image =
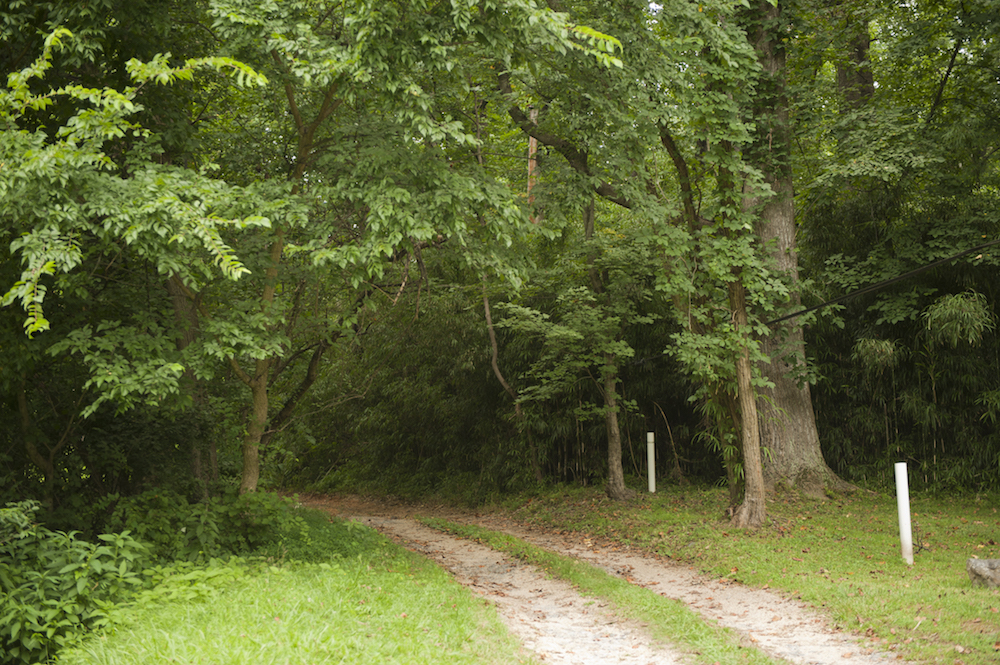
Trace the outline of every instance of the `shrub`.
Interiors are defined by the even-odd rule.
[[[105,525],[108,530],[128,530],[137,538],[149,544],[153,558],[160,561],[184,560],[199,561],[231,555],[248,555],[263,549],[270,553],[278,543],[295,541],[300,544],[309,544],[310,530],[296,501],[270,493],[254,493],[239,496],[235,492],[190,504],[185,496],[169,490],[152,490],[133,497],[123,498],[112,496],[106,500],[111,513]]]
[[[145,547],[126,532],[99,536],[100,543],[90,543],[77,538],[77,533],[53,531],[34,523],[34,513],[40,508],[36,501],[10,503],[0,511],[0,654],[0,664],[34,663],[48,659],[59,649],[78,640],[86,631],[106,624],[110,610],[142,582],[138,573],[145,555]]]

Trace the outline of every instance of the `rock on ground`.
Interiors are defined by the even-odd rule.
[[[973,586],[996,587],[1000,587],[1000,559],[969,559],[967,563],[967,571]]]

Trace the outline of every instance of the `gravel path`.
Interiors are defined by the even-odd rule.
[[[665,644],[654,644],[641,625],[622,620],[601,605],[576,593],[567,583],[546,578],[540,571],[480,544],[438,532],[416,521],[413,514],[431,515],[424,507],[417,511],[405,506],[374,503],[351,497],[309,497],[304,503],[371,526],[412,550],[424,554],[455,575],[458,581],[492,602],[513,633],[543,662],[571,665],[633,664],[637,665],[684,663],[684,655]],[[895,655],[873,652],[855,636],[834,629],[829,620],[810,607],[763,589],[755,589],[727,580],[712,579],[667,559],[648,557],[632,552],[607,550],[590,541],[525,527],[496,517],[437,511],[433,515],[508,533],[546,549],[574,557],[666,596],[682,601],[707,619],[741,633],[745,644],[792,663],[807,665],[886,665]]]

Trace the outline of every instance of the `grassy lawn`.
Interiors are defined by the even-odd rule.
[[[492,607],[477,599],[436,566],[380,537],[366,535],[366,547],[352,558],[338,557],[327,563],[286,563],[250,562],[240,574],[224,576],[224,582],[194,594],[170,595],[131,612],[122,626],[109,633],[92,636],[80,646],[60,653],[59,664],[144,665],[163,663],[210,665],[315,665],[319,663],[476,664],[535,662],[520,653],[520,646],[505,630]]]
[[[713,575],[760,587],[767,587],[819,607],[833,616],[839,627],[867,636],[874,647],[905,658],[928,663],[996,664],[1000,658],[1000,589],[972,588],[965,569],[967,558],[1000,558],[1000,496],[943,497],[910,497],[915,542],[920,543],[912,568],[901,559],[895,497],[864,494],[819,501],[791,495],[775,498],[768,504],[769,524],[753,534],[732,529],[724,518],[727,494],[723,489],[665,487],[625,505],[609,501],[599,488],[557,488],[544,494],[508,500],[500,508],[519,520],[638,547],[689,563]]]

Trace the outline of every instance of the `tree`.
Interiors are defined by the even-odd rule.
[[[304,2],[287,3],[275,12],[252,1],[215,6],[215,30],[248,61],[273,64],[273,79],[280,82],[284,98],[283,114],[294,126],[278,130],[296,144],[287,171],[291,197],[309,197],[314,211],[298,222],[275,226],[264,279],[259,289],[259,312],[272,320],[264,326],[274,330],[283,313],[275,303],[286,249],[308,252],[313,265],[338,266],[356,293],[337,320],[340,324],[313,343],[313,364],[287,404],[291,408],[315,379],[315,364],[334,339],[348,330],[369,291],[386,272],[386,265],[448,241],[469,248],[468,261],[497,265],[493,251],[482,254],[472,239],[484,233],[503,240],[524,221],[509,192],[484,173],[481,164],[455,158],[457,150],[479,143],[475,131],[450,113],[455,97],[466,97],[478,64],[462,52],[480,55],[481,43],[490,49],[490,57],[512,58],[525,39],[563,50],[576,47],[560,18],[524,2],[479,11],[470,6],[446,14],[434,6],[403,2],[350,8]],[[259,448],[268,427],[271,371],[277,364],[277,353],[251,353],[253,370],[245,371],[235,353],[228,355],[232,368],[251,391],[251,410],[243,446],[244,467],[241,491],[254,491],[258,482]],[[597,45],[609,41],[601,35],[573,28]],[[298,239],[288,237],[293,227],[304,232]],[[603,49],[590,54],[607,57]]]
[[[265,225],[268,220],[258,216],[227,217],[234,190],[199,173],[149,160],[156,148],[147,130],[131,119],[143,109],[138,101],[150,81],[172,82],[190,80],[198,70],[232,72],[240,81],[252,85],[263,81],[252,70],[225,58],[190,59],[175,68],[159,57],[145,64],[133,59],[124,67],[136,85],[120,89],[67,84],[52,88],[45,86],[58,50],[75,39],[66,29],[57,29],[43,41],[38,57],[10,75],[0,97],[0,116],[3,122],[0,159],[7,165],[0,177],[4,237],[11,253],[11,268],[19,256],[22,266],[8,277],[13,284],[2,298],[5,305],[20,304],[26,341],[12,343],[30,349],[13,368],[19,375],[18,399],[25,445],[44,476],[51,505],[52,476],[60,466],[53,456],[64,451],[78,414],[92,415],[106,402],[124,410],[139,404],[158,404],[177,395],[182,366],[172,335],[156,319],[155,305],[124,313],[107,286],[135,278],[134,265],[165,273],[179,269],[216,271],[233,279],[245,270],[220,235],[226,226]],[[79,353],[89,373],[72,402],[60,406],[66,428],[46,454],[33,454],[37,432],[25,389],[45,354]],[[45,308],[72,308],[56,328],[59,337],[53,340]],[[77,57],[95,50],[91,44],[71,52]],[[45,343],[33,343],[31,337],[48,334]],[[89,316],[78,315],[89,307]]]
[[[748,190],[745,205],[752,209],[759,209],[756,231],[777,272],[785,276],[789,284],[788,304],[794,309],[801,309],[792,168],[792,147],[793,128],[790,120],[786,76],[785,38],[790,22],[782,3],[759,2],[747,12],[748,36],[754,46],[762,70],[749,110],[757,128],[754,142],[747,150],[747,157],[764,174],[763,183],[768,192]],[[760,416],[761,445],[767,452],[763,467],[765,482],[769,488],[786,485],[815,496],[823,496],[827,485],[837,489],[849,488],[828,467],[822,455],[809,386],[802,327],[798,320],[792,318],[762,337],[762,351],[768,358],[758,366],[767,384],[761,388],[757,409]],[[850,85],[852,96],[860,93],[853,81]],[[839,71],[862,71],[845,67]]]
[[[932,347],[923,317],[940,298],[958,296],[971,289],[995,304],[995,254],[986,249],[952,261],[943,260],[995,237],[995,198],[990,187],[996,176],[997,126],[989,71],[997,50],[995,10],[987,3],[944,3],[916,8],[865,3],[843,6],[844,27],[832,33],[845,36],[836,44],[801,51],[791,70],[798,81],[811,78],[829,91],[831,114],[805,114],[799,119],[814,158],[800,185],[805,265],[826,285],[819,296],[829,298],[883,282],[879,289],[848,301],[836,323],[820,320],[811,333],[828,377],[817,385],[828,457],[839,472],[859,481],[890,482],[885,469],[894,458],[910,460],[915,483],[971,485],[985,481],[996,458],[996,440],[982,429],[995,359],[984,350],[992,343],[988,333],[982,345],[955,354],[947,344]],[[857,391],[839,389],[852,383],[836,366],[836,358],[853,358],[852,376],[867,376]],[[963,442],[943,449],[941,430],[961,432],[946,438]],[[837,24],[841,13],[817,14],[814,20]],[[869,32],[879,49],[861,49]],[[919,273],[911,271],[940,262],[937,268]],[[867,25],[864,36],[856,37],[859,25]],[[836,76],[845,70],[858,76]],[[962,376],[960,383],[943,378]]]
[[[607,494],[614,500],[625,500],[633,494],[625,485],[622,458],[621,414],[628,408],[634,408],[634,403],[623,398],[620,383],[621,365],[634,356],[634,350],[624,337],[630,329],[652,323],[657,317],[643,310],[643,304],[652,298],[652,274],[655,266],[648,246],[616,229],[595,227],[594,208],[592,203],[587,209],[585,244],[579,255],[567,250],[561,264],[551,268],[547,277],[556,283],[543,291],[547,296],[528,299],[527,305],[510,302],[503,306],[508,316],[499,324],[541,341],[541,351],[526,374],[527,385],[521,389],[518,399],[526,409],[534,410],[550,401],[561,400],[565,404],[574,402],[567,395],[576,397],[575,416],[581,420],[599,417],[604,421],[607,456]],[[550,297],[556,301],[554,305],[547,303],[543,311],[535,308]],[[537,274],[535,288],[541,288],[543,276]],[[585,391],[580,384],[589,384],[593,391]],[[590,394],[600,400],[596,404]]]

